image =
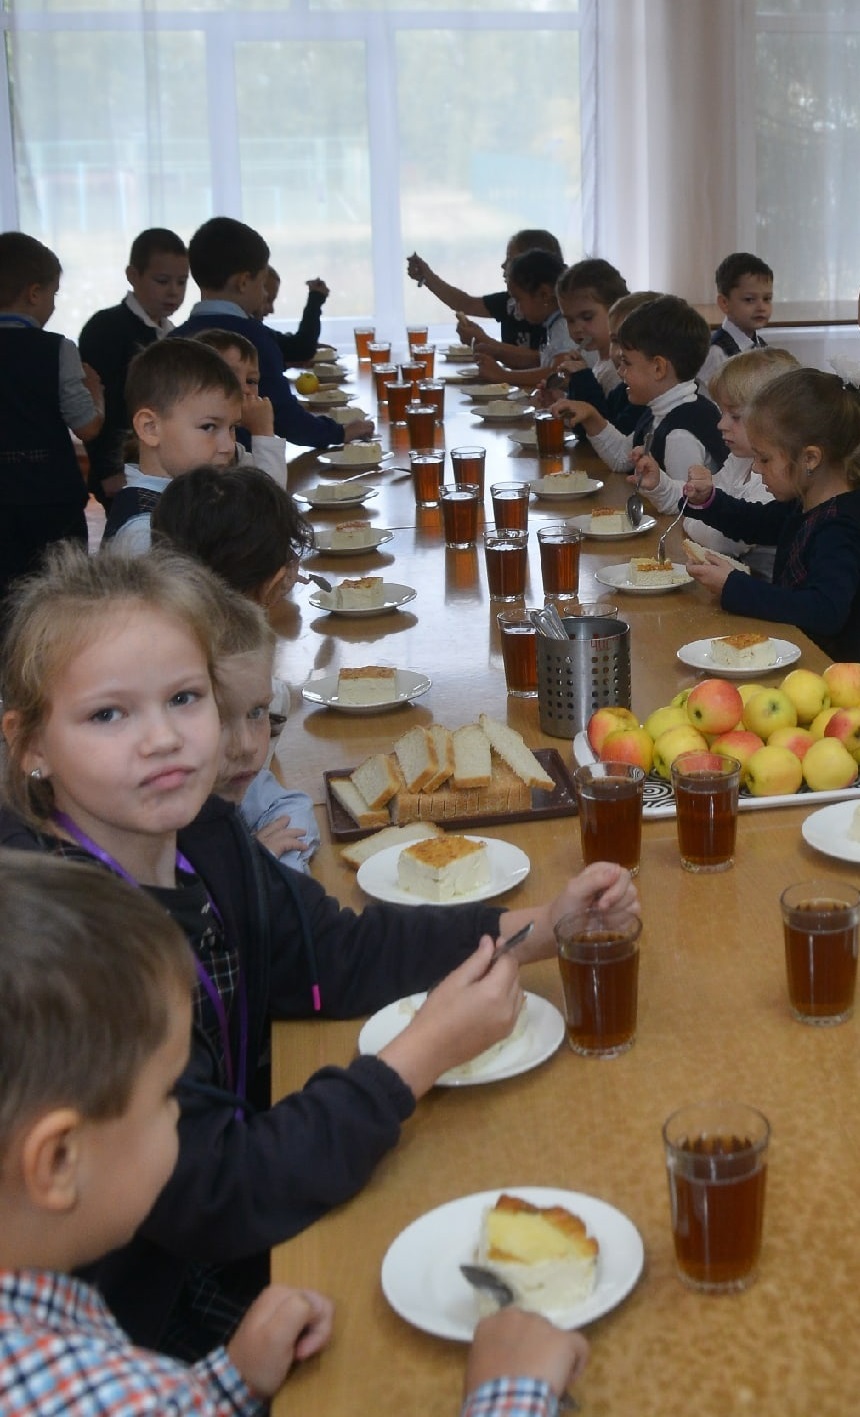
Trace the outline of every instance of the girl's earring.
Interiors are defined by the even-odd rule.
[[[31,779],[38,780],[42,780],[42,772],[40,768],[36,767],[30,771],[29,775]]]

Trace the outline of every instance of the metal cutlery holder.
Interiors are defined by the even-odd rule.
[[[631,707],[630,646],[630,629],[625,622],[613,618],[564,617],[563,623],[568,636],[567,641],[556,640],[541,633],[537,635],[538,696],[541,729],[548,735],[571,739],[585,728],[592,713],[603,706]]]

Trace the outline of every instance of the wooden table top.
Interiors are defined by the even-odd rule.
[[[586,1417],[844,1414],[860,1374],[855,1315],[860,1233],[852,1218],[860,1166],[857,1024],[819,1030],[792,1022],[786,1001],[779,893],[788,883],[822,874],[855,881],[855,868],[817,855],[800,838],[808,801],[796,807],[741,814],[735,869],[699,878],[680,869],[673,820],[646,822],[639,885],[643,906],[638,1037],[630,1053],[609,1061],[582,1059],[565,1048],[541,1068],[496,1085],[436,1090],[421,1102],[402,1139],[361,1194],[274,1253],[274,1277],[330,1292],[337,1301],[336,1338],[328,1351],[291,1377],[274,1411],[420,1412],[426,1417],[449,1417],[458,1410],[465,1349],[412,1328],[390,1309],[380,1289],[380,1267],[387,1247],[407,1223],[457,1196],[501,1186],[548,1185],[597,1195],[630,1216],[645,1240],[645,1270],[631,1296],[588,1329],[593,1357],[579,1391]],[[335,575],[378,570],[419,590],[404,613],[353,622],[315,614],[302,593],[282,614],[281,673],[295,685],[316,671],[376,661],[428,671],[433,688],[416,706],[375,717],[349,717],[303,704],[287,725],[281,758],[287,780],[322,801],[322,769],[355,764],[415,723],[461,724],[485,710],[517,726],[532,746],[554,746],[570,761],[570,742],[542,735],[535,701],[507,699],[482,554],[447,553],[432,512],[417,525],[410,483],[381,477],[371,519],[396,531],[383,553],[354,559],[313,557],[308,566]],[[707,1297],[688,1292],[675,1277],[660,1129],[668,1113],[685,1101],[723,1095],[751,1102],[767,1115],[773,1128],[760,1278],[743,1296]],[[616,599],[630,623],[634,708],[642,717],[697,677],[675,659],[679,644],[738,626],[696,585],[664,595]],[[552,897],[581,862],[575,819],[481,829],[520,845],[531,857],[531,876],[504,900],[513,907]],[[298,1088],[316,1068],[352,1058],[361,1021],[278,1024],[273,1042],[275,1096]],[[501,431],[478,426],[449,388],[444,435],[447,447],[473,441],[488,446],[487,507],[491,480],[534,478],[538,461],[515,450]],[[619,546],[586,542],[580,593],[584,600],[613,594],[593,580],[597,568],[655,548],[659,529]],[[353,874],[339,861],[322,818],[323,842],[313,872],[345,904],[364,904]],[[554,961],[525,970],[525,986],[561,1006],[561,987]],[[621,506],[629,490],[623,478],[605,471],[600,504]],[[317,460],[309,454],[293,465],[294,490],[318,480]],[[801,634],[785,631],[802,649],[801,665],[818,670],[826,660]],[[541,604],[537,546],[530,547],[530,604]],[[529,527],[557,517],[551,506],[533,501]],[[564,502],[562,516],[588,509],[590,502]],[[361,405],[372,408],[365,381],[359,378]],[[579,449],[573,465],[596,465]]]

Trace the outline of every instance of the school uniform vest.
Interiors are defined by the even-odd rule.
[[[62,336],[34,327],[8,328],[0,324],[0,506],[36,506],[56,503],[79,509],[87,503],[87,492],[68,429],[62,417],[59,402],[59,367]]]
[[[725,328],[721,327],[711,333],[710,345],[719,347],[729,358],[742,351],[738,343]],[[755,333],[752,337],[752,347],[766,347],[766,342]]]
[[[122,527],[140,515],[151,515],[158,503],[161,493],[152,489],[126,486],[122,488],[112,501],[105,525],[104,540],[109,540],[116,536]]]
[[[660,466],[665,467],[665,451],[668,434],[675,430],[688,431],[703,445],[717,468],[721,467],[728,454],[728,449],[717,426],[721,415],[719,410],[710,399],[698,394],[695,400],[679,404],[668,411],[657,427],[649,451]],[[639,421],[634,431],[634,445],[641,444],[653,424],[653,416],[650,409]]]

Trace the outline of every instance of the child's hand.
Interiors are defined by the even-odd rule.
[[[704,563],[694,562],[687,562],[686,569],[689,575],[716,596],[720,596],[727,577],[732,573],[733,567],[723,559],[711,558],[706,548],[703,548],[708,559]]]
[[[661,469],[655,459],[649,454],[643,452],[642,448],[637,448],[632,451],[632,458],[635,470],[633,474],[629,475],[627,480],[635,485],[637,481],[643,491],[652,491],[656,489],[659,483]]]
[[[322,278],[315,278],[305,282],[310,292],[322,294],[324,301],[330,295],[330,289]]]
[[[566,424],[570,426],[582,424],[587,434],[599,433],[606,425],[606,421],[591,404],[583,401],[563,398],[554,404],[554,411],[562,415]]]
[[[280,1285],[269,1285],[251,1306],[227,1346],[229,1356],[249,1387],[264,1398],[272,1398],[281,1387],[294,1361],[301,1361],[320,1351],[328,1342],[332,1332],[333,1304],[330,1299],[311,1290],[299,1290]]]
[[[288,815],[270,822],[258,830],[255,834],[257,841],[278,858],[291,851],[302,851],[307,845],[306,836],[301,829],[291,827]]]
[[[494,356],[487,348],[482,341],[475,345],[475,355],[479,373],[481,377],[491,382],[509,382],[509,372],[498,363]]]
[[[472,345],[474,341],[486,338],[486,331],[479,325],[461,312],[456,312],[456,328],[460,341]]]
[[[559,1329],[543,1317],[511,1306],[480,1322],[476,1329],[466,1368],[464,1387],[466,1397],[482,1383],[504,1377],[526,1376],[547,1382],[558,1397],[582,1374],[588,1360],[590,1345],[582,1334]]]
[[[691,465],[688,470],[688,477],[683,489],[683,494],[687,497],[690,504],[694,506],[700,506],[709,500],[712,493],[714,484],[712,475],[708,469],[701,465]]]
[[[251,436],[274,436],[274,415],[271,400],[252,392],[246,392],[243,396],[241,423]]]
[[[583,356],[577,351],[571,350],[556,356],[551,363],[553,371],[559,370],[571,373],[579,372],[589,367]]]
[[[556,387],[547,387],[546,380],[535,387],[533,391],[533,399],[539,409],[554,407],[565,397],[564,391]]]
[[[97,408],[103,412],[104,408],[104,387],[100,376],[94,368],[86,363],[82,363],[83,375],[83,382]]]
[[[407,272],[410,277],[420,284],[424,283],[428,275],[432,273],[431,269],[426,261],[414,252],[407,258]]]
[[[345,425],[343,430],[344,438],[344,444],[359,439],[370,438],[373,434],[376,425],[372,419],[354,421]]]

